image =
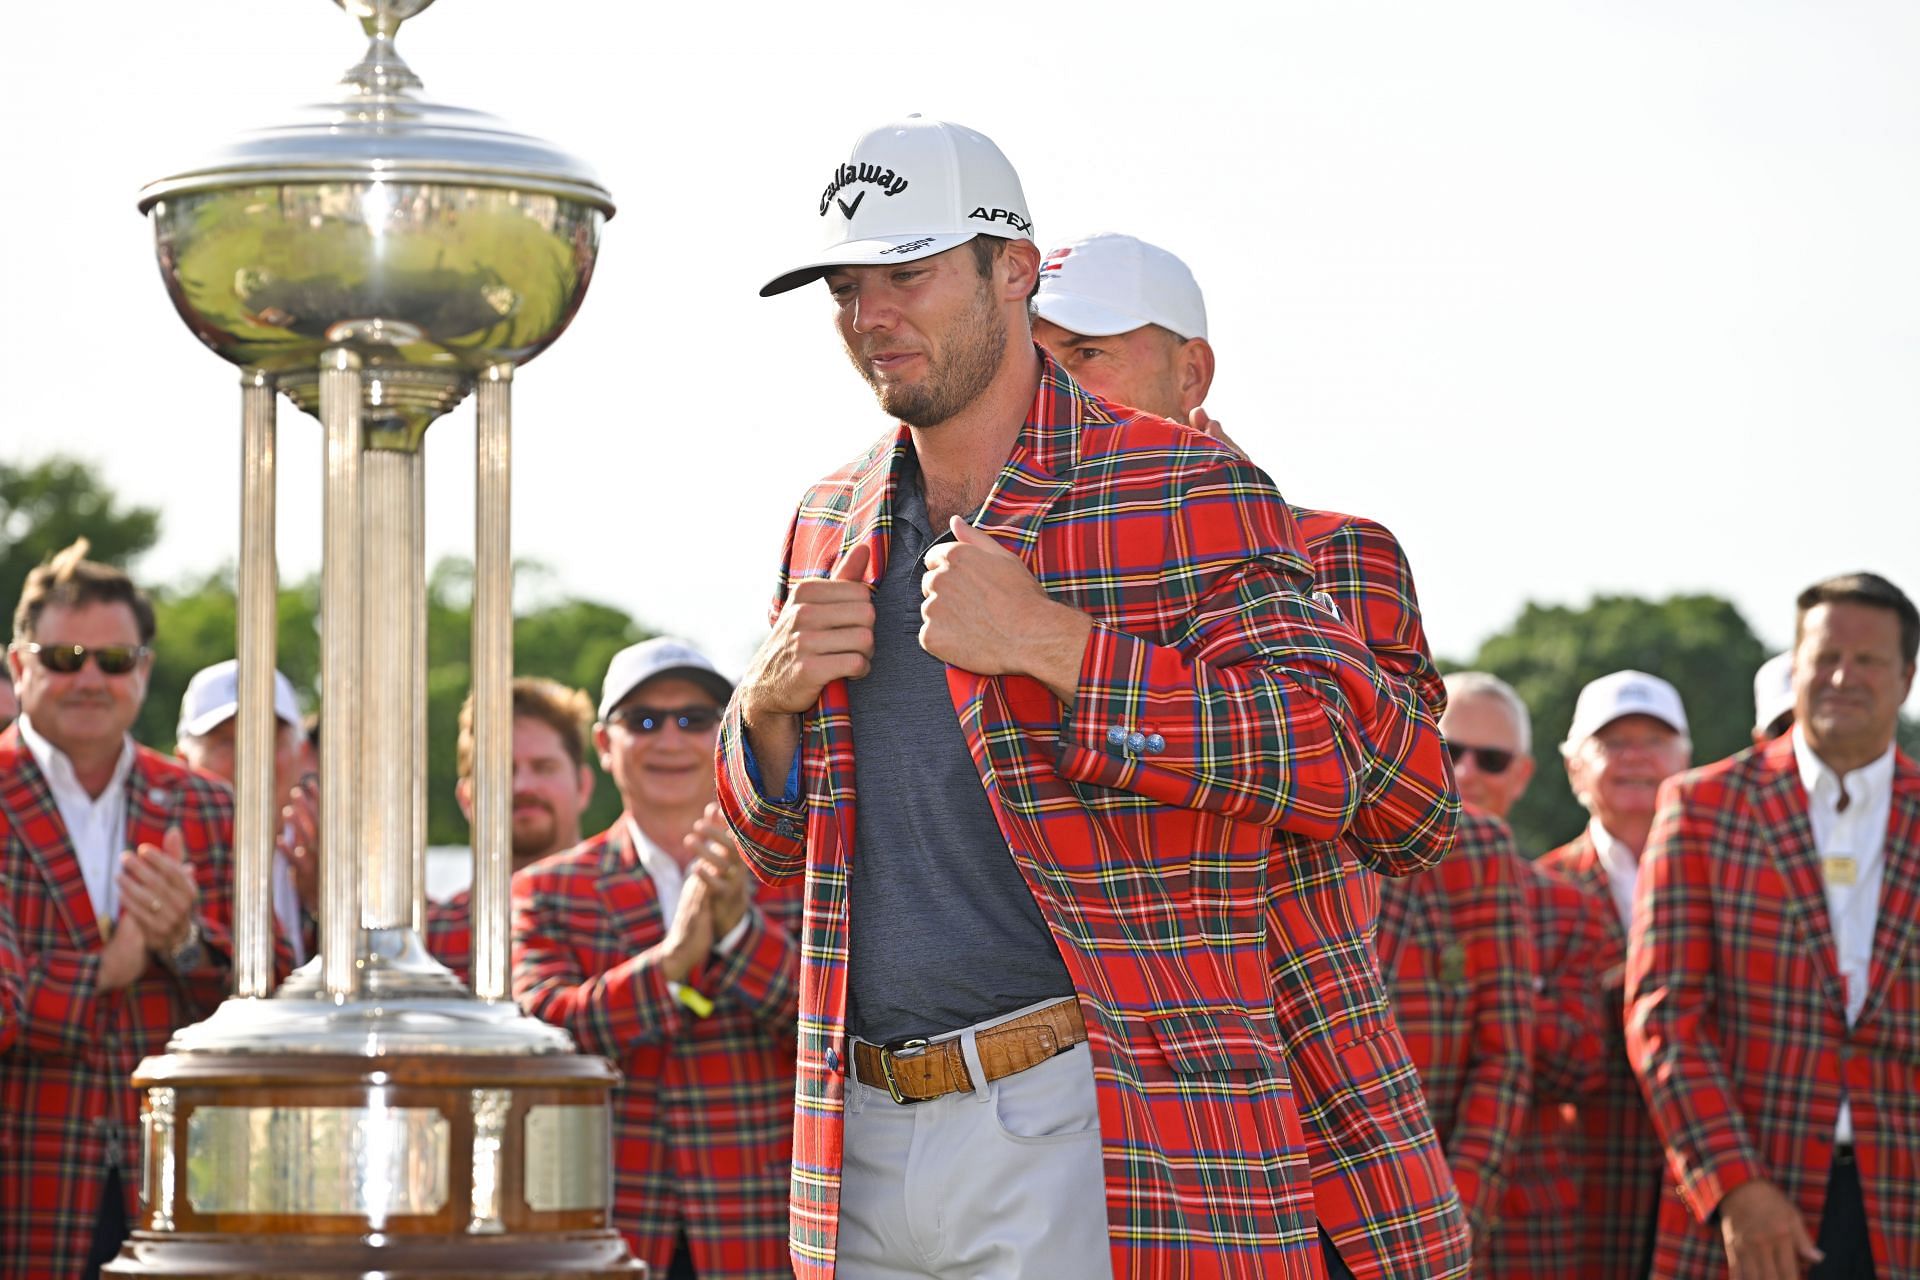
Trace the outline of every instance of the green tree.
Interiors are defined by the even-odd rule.
[[[52,554],[84,535],[91,540],[90,559],[126,568],[155,543],[159,533],[159,513],[151,508],[123,506],[89,464],[72,458],[52,457],[28,465],[0,461],[0,629],[11,637],[12,618],[27,574]]]
[[[237,656],[237,603],[232,569],[226,568],[179,585],[155,590],[156,636],[154,663],[147,698],[133,732],[139,741],[157,746],[174,743],[180,703],[189,679],[202,667]],[[311,707],[317,700],[319,666],[318,577],[280,588],[277,607],[277,664]]]
[[[1532,715],[1536,777],[1510,816],[1519,848],[1536,855],[1572,838],[1587,819],[1567,785],[1558,749],[1569,728],[1578,691],[1586,682],[1619,669],[1637,669],[1669,679],[1680,692],[1688,714],[1696,764],[1719,759],[1751,745],[1752,678],[1768,651],[1730,601],[1708,595],[1685,595],[1657,601],[1627,596],[1599,597],[1582,609],[1529,604],[1511,627],[1485,641],[1471,665],[1507,679],[1527,702]]]

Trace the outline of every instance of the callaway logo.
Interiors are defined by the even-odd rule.
[[[901,254],[916,251],[934,243],[934,238],[922,238],[897,245],[880,251],[884,254]]]
[[[979,219],[991,222],[1005,221],[1010,228],[1025,234],[1032,234],[1032,223],[1016,211],[999,208],[989,210],[983,207],[978,207],[968,215],[969,219]]]
[[[832,204],[838,203],[846,217],[851,218],[865,193],[856,196],[851,204],[835,201],[839,190],[856,183],[871,183],[881,188],[889,197],[898,195],[908,187],[908,180],[896,174],[892,169],[866,163],[846,163],[837,167],[831,180],[824,190],[819,203],[819,214],[824,217]]]

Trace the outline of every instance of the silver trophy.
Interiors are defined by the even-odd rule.
[[[510,423],[512,374],[561,335],[583,300],[612,201],[582,162],[479,113],[429,103],[393,45],[398,28],[433,0],[335,0],[359,19],[371,43],[331,101],[290,126],[258,132],[142,192],[164,281],[179,313],[200,341],[242,369],[242,491],[233,997],[137,1071],[144,1103],[143,1217],[109,1275],[285,1275],[296,1244],[301,1275],[630,1275],[642,1272],[610,1224],[609,1063],[577,1054],[565,1033],[519,1013],[508,990],[511,745]],[[472,656],[475,742],[472,990],[424,950],[426,632],[423,515],[425,429],[472,391],[478,414]],[[324,430],[322,847],[319,955],[276,989],[270,875],[277,821],[274,780],[276,393],[319,418]]]

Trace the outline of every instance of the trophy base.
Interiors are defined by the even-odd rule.
[[[102,1274],[108,1277],[315,1277],[522,1277],[646,1277],[611,1222],[610,1092],[618,1076],[605,1059],[568,1053],[387,1052],[378,1054],[184,1050],[145,1060],[132,1081],[143,1094],[142,1214],[129,1242]]]

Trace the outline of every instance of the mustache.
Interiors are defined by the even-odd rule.
[[[512,808],[518,808],[524,806],[536,806],[553,815],[553,807],[542,797],[529,793],[515,793],[512,798]]]

